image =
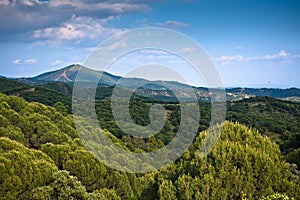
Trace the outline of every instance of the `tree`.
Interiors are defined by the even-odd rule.
[[[159,198],[162,200],[175,200],[177,199],[176,194],[176,189],[171,180],[163,180],[163,181],[159,187],[158,194],[159,192]]]
[[[53,107],[59,112],[66,116],[68,113],[68,108],[61,102],[56,102]]]
[[[33,193],[32,198],[36,200],[55,199],[60,200],[61,199],[67,200],[71,200],[75,199],[82,200],[87,199],[87,193],[85,187],[81,185],[80,181],[77,180],[77,177],[71,176],[68,171],[59,171],[54,174],[54,179],[55,179],[49,186],[45,186],[37,188],[31,193]]]

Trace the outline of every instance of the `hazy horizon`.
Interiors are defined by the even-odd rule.
[[[259,89],[263,88],[272,89],[286,89],[295,88],[300,89],[299,87],[291,87],[282,85],[282,86],[267,87],[264,85],[258,85],[252,84],[254,85],[241,86],[243,85],[232,85],[234,86],[228,85],[224,85],[223,89],[224,88],[228,89],[235,88],[248,88]],[[207,87],[204,85],[194,85],[183,82],[181,82],[177,80],[171,80],[153,79],[149,79],[144,77],[130,76],[122,76],[121,74],[117,74],[112,72],[105,71],[108,73],[114,76],[119,76],[127,78],[137,78],[144,79],[150,81],[172,81],[177,82],[182,84],[186,84],[195,87]],[[17,77],[12,77],[2,76],[0,73],[0,77],[2,77],[10,79],[30,78],[33,78],[37,76],[42,75],[49,72],[55,72],[73,65],[79,65],[84,67],[86,67],[80,64],[70,64],[72,65],[58,67],[57,69],[49,71],[42,72],[42,73],[31,76],[26,76],[28,77],[22,76]]]

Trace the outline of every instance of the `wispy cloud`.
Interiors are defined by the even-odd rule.
[[[258,61],[272,61],[290,59],[296,58],[300,58],[300,56],[298,55],[294,55],[290,53],[285,50],[281,50],[280,52],[273,54],[267,54],[262,56],[254,57],[249,57],[243,56],[239,54],[235,55],[225,55],[218,57],[214,59],[217,62],[221,62],[222,64],[226,64],[230,63],[239,62]]]
[[[17,59],[15,60],[11,63],[16,64],[33,64],[37,63],[37,60],[33,59],[28,59],[24,60],[20,59]]]
[[[186,27],[190,27],[191,25],[187,23],[178,21],[171,20],[167,20],[169,21],[166,21],[162,23],[156,23],[157,26],[167,28],[173,28]]]
[[[62,64],[62,61],[61,60],[57,60],[55,61],[50,65],[53,66]]]
[[[287,51],[283,50],[278,53],[276,54],[267,55],[263,56],[263,59],[267,60],[271,60],[281,58],[287,57],[289,54]]]
[[[251,60],[251,58],[247,58],[242,56],[243,55],[237,55],[227,56],[223,55],[225,56],[221,56],[216,59],[215,60],[219,62],[225,63],[236,62],[240,62],[247,61]]]
[[[19,64],[22,63],[22,60],[18,59],[15,60],[11,63],[15,64]]]

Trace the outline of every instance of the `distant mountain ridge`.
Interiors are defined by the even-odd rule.
[[[114,75],[107,72],[96,71],[77,64],[74,64],[58,70],[47,72],[34,77],[26,78],[17,78],[16,81],[31,85],[44,85],[48,88],[63,93],[64,95],[71,96],[72,88],[80,69],[82,74],[84,74],[84,78],[79,81],[89,82],[91,80],[98,80],[100,74],[101,74],[101,78],[98,83],[98,87],[109,87],[105,89],[105,95],[100,95],[102,99],[103,96],[111,94],[113,87],[118,83],[125,89],[130,89],[137,88],[137,94],[151,98],[162,100],[177,100],[172,90],[175,89],[183,96],[189,97],[186,90],[193,88],[200,101],[210,101],[210,93],[208,88],[202,87],[196,87],[173,81],[151,81],[140,78],[128,78]],[[281,89],[269,88],[226,88],[227,100],[234,101],[257,96],[268,96],[287,100],[300,102],[300,89],[296,88]],[[121,83],[117,82],[122,79]]]
[[[234,88],[230,89],[226,89],[226,91],[229,93],[243,93],[251,95],[260,96],[270,96],[278,98],[284,98],[294,96],[300,96],[300,89],[296,88],[278,89],[280,88]]]
[[[31,80],[52,82],[55,81],[62,82],[66,83],[75,82],[78,71],[82,69],[82,73],[86,76],[87,80],[85,81],[89,81],[88,78],[92,78],[97,77],[101,74],[101,80],[99,80],[99,85],[114,86],[122,77],[122,85],[130,88],[138,86],[144,86],[145,88],[156,89],[167,89],[161,85],[163,85],[172,88],[191,88],[192,86],[177,82],[173,81],[150,81],[145,79],[139,78],[128,78],[115,75],[111,74],[107,72],[98,71],[89,69],[83,66],[76,64],[74,64],[58,70],[47,72],[37,76],[31,78]]]

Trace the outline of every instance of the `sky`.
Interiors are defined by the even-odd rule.
[[[140,0],[81,0],[0,0],[0,75],[10,77],[31,77],[49,71],[59,69],[71,64],[82,64],[94,48],[109,37],[124,31],[136,28],[151,27],[169,28],[187,35],[203,47],[214,63],[225,87],[260,87],[279,88],[300,87],[300,0],[294,0],[194,0],[156,0],[152,1]],[[143,58],[147,57],[157,61],[157,53],[147,51]],[[131,54],[130,60],[138,60],[140,53]],[[179,69],[179,74],[187,72],[188,65]],[[200,86],[203,82],[191,79],[192,84]],[[173,65],[165,61],[164,65]],[[118,70],[110,72],[118,74]]]

